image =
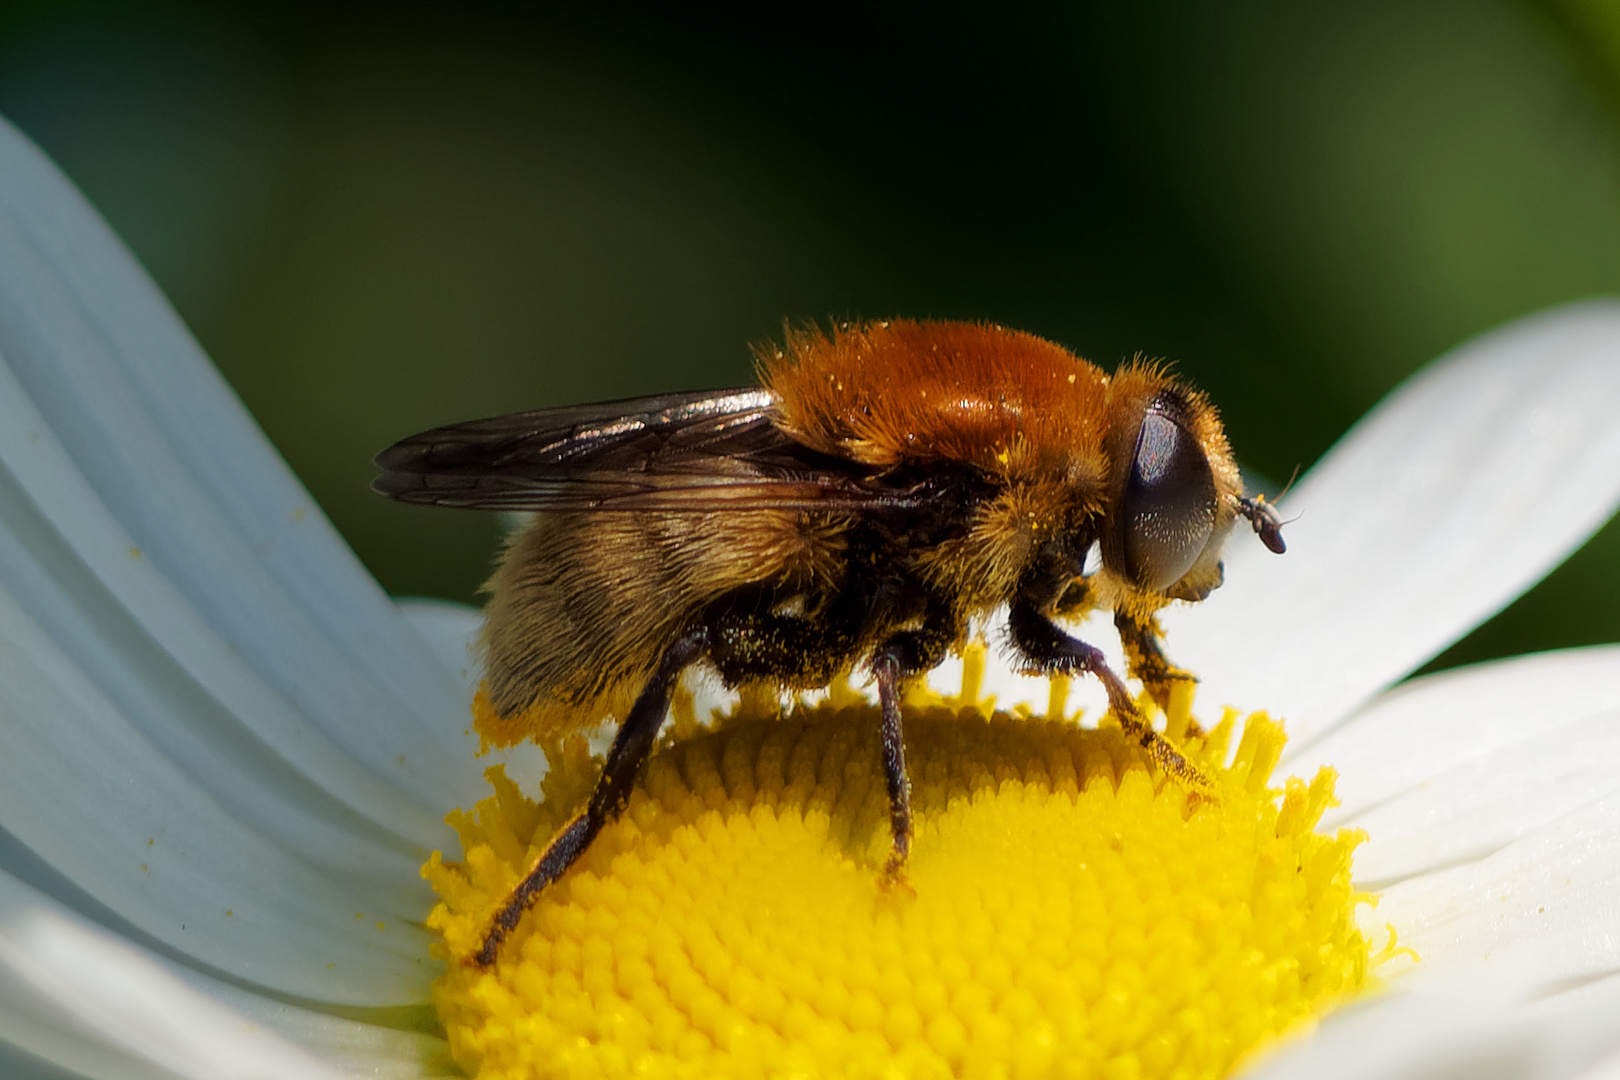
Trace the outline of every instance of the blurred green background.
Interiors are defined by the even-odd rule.
[[[1245,467],[1279,480],[1318,457],[1355,418],[1422,363],[1481,330],[1561,300],[1620,291],[1620,7],[1614,2],[1165,3],[870,6],[784,3],[745,14],[706,5],[470,3],[455,5],[356,3],[12,3],[0,9],[0,108],[54,156],[135,250],[320,503],[389,591],[473,600],[498,538],[490,517],[406,508],[369,495],[370,456],[396,438],[435,424],[523,408],[750,381],[748,343],[780,332],[783,319],[892,315],[985,318],[1048,335],[1107,367],[1137,352],[1169,357],[1220,404]],[[1541,586],[1435,664],[1620,637],[1620,528],[1612,526]]]

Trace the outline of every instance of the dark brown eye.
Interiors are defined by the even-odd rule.
[[[1212,470],[1203,450],[1181,419],[1181,401],[1173,395],[1161,393],[1147,406],[1136,440],[1132,460],[1115,512],[1126,575],[1141,588],[1161,592],[1183,577],[1204,550],[1214,525],[1217,497]]]

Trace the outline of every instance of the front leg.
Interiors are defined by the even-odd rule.
[[[1138,742],[1160,768],[1183,787],[1211,800],[1216,798],[1214,785],[1166,739],[1155,731],[1137,709],[1121,679],[1107,664],[1100,650],[1066,633],[1028,601],[1018,600],[1011,607],[1008,624],[1013,644],[1036,672],[1047,675],[1085,673],[1095,676],[1103,685],[1113,712],[1127,736]]]
[[[1168,710],[1172,688],[1177,682],[1196,683],[1197,679],[1193,674],[1171,663],[1163,652],[1155,619],[1150,615],[1139,621],[1120,609],[1115,611],[1114,621],[1127,657],[1127,673],[1141,680],[1145,688],[1162,709]],[[1197,735],[1203,733],[1194,721],[1189,720],[1188,734]]]

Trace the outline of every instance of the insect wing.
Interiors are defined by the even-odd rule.
[[[869,471],[853,462],[813,452],[775,427],[775,400],[768,390],[751,389],[673,394],[507,415],[434,429],[402,440],[376,457],[381,473],[373,482],[374,490],[402,501],[453,507],[516,511],[585,509],[626,510],[836,509],[904,501],[906,494],[871,484]]]

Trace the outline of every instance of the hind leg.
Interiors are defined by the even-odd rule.
[[[637,776],[647,759],[669,708],[671,694],[681,672],[703,654],[709,639],[708,628],[698,627],[686,632],[667,649],[657,669],[632,706],[616,734],[601,775],[586,808],[559,831],[499,912],[472,962],[486,968],[495,962],[502,943],[545,887],[562,875],[580,856],[605,825],[621,814]]]

